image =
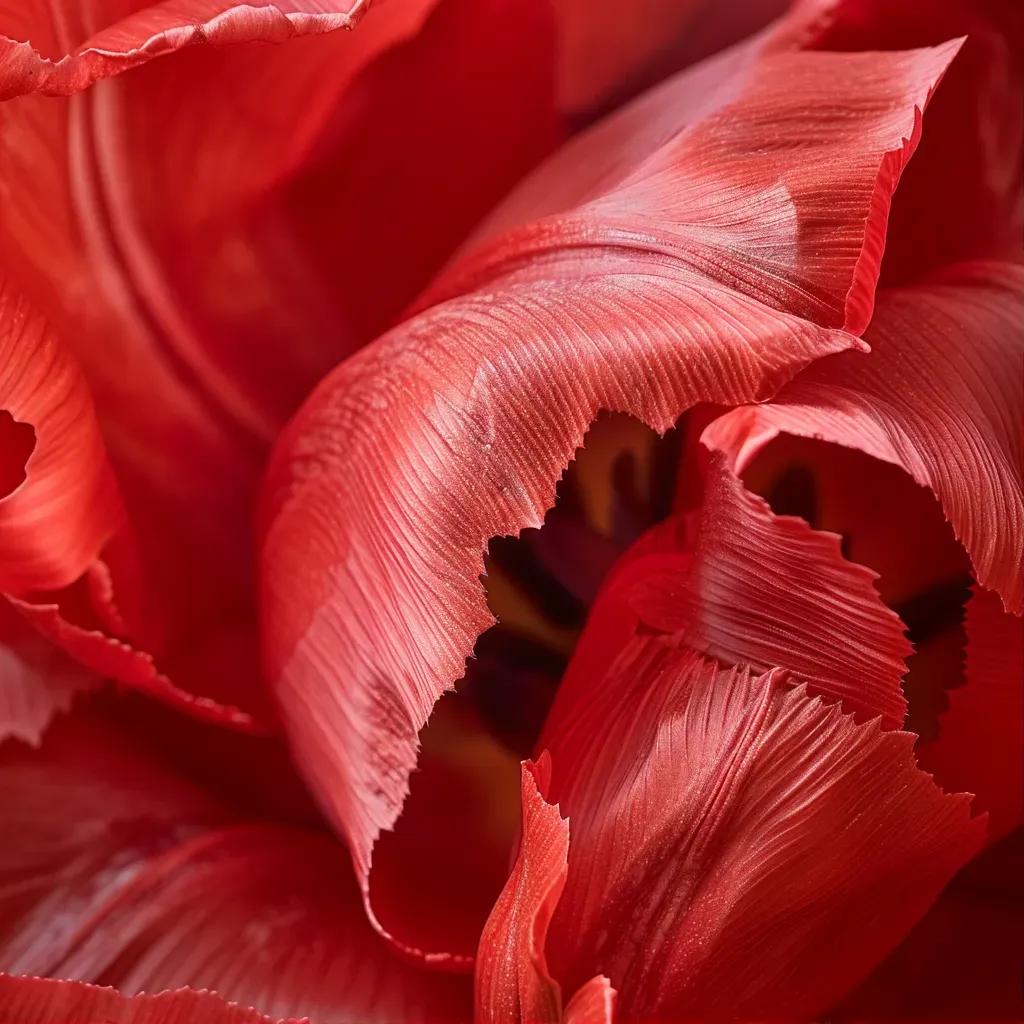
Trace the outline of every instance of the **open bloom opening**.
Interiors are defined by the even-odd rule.
[[[1014,0],[642,0],[629,9],[599,0],[0,0],[0,1020],[5,1024],[146,1024],[386,1021],[571,1022],[1020,1018],[1024,840],[1024,484],[1024,12]]]

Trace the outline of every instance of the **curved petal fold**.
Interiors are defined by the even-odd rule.
[[[944,788],[974,792],[977,808],[989,813],[989,836],[995,841],[1021,825],[1024,815],[1024,781],[1019,767],[1024,761],[1024,633],[1020,619],[1004,611],[996,594],[976,588],[967,605],[965,626],[967,638],[966,685],[949,692],[950,708],[941,717],[938,739],[919,748],[919,760]]]
[[[917,137],[921,109],[956,49],[955,44],[906,54],[781,54],[765,59],[738,98],[686,132],[671,137],[621,184],[567,215],[507,234],[451,270],[431,294],[438,301],[341,365],[323,382],[279,440],[264,489],[262,587],[265,665],[304,771],[324,807],[347,838],[365,892],[374,841],[399,815],[416,757],[416,737],[438,696],[459,677],[476,638],[491,622],[479,578],[489,538],[540,525],[561,474],[600,409],[630,413],[661,432],[699,400],[728,404],[765,399],[814,358],[858,344],[854,336],[822,325],[860,327],[868,316],[889,195]]]
[[[37,754],[9,749],[0,761],[0,804],[12,837],[0,854],[0,970],[115,985],[124,994],[186,987],[216,990],[222,997],[275,1017],[309,1016],[320,1019],[454,1020],[469,1010],[468,980],[428,974],[397,961],[366,923],[344,848],[327,835],[267,824],[241,822],[132,748],[124,735],[72,717],[56,723]]]
[[[523,762],[521,787],[523,824],[522,843],[510,876],[482,931],[475,970],[475,1019],[478,1023],[505,1024],[512,1022],[560,1022],[562,1018],[561,990],[548,972],[545,959],[545,946],[548,927],[566,881],[570,826],[544,797],[551,764],[542,757],[538,763]]]
[[[120,1024],[276,1024],[272,1020],[254,1010],[228,1002],[214,992],[183,990],[126,996],[111,987],[101,987],[70,981],[0,975],[0,1018],[7,1024],[94,1024],[98,1021]],[[295,1019],[277,1024],[304,1024]]]
[[[707,466],[702,507],[694,514],[670,518],[641,537],[612,570],[561,682],[558,697],[546,723],[544,737],[558,734],[561,710],[586,697],[605,668],[638,630],[657,631],[686,647],[728,665],[747,665],[761,671],[780,666],[810,684],[812,691],[843,702],[845,707],[866,718],[881,717],[888,727],[900,727],[907,708],[900,686],[910,648],[898,616],[886,608],[873,585],[874,572],[843,559],[838,536],[813,530],[800,518],[774,515],[764,500],[746,490],[717,454]]]
[[[856,448],[904,468],[918,483],[932,488],[971,559],[981,585],[998,591],[1007,610],[1019,615],[1024,605],[1020,552],[1024,546],[1024,485],[1021,480],[1022,428],[1024,417],[1024,325],[1019,297],[1024,285],[1024,269],[1015,264],[973,263],[948,270],[927,284],[879,293],[877,313],[865,337],[872,349],[870,356],[844,355],[823,360],[788,385],[770,403],[734,410],[713,423],[703,435],[710,445],[727,451],[738,472],[779,432],[814,437]]]
[[[806,686],[780,687],[786,673],[752,674],[747,668],[725,668],[653,636],[636,636],[550,741],[553,771],[551,793],[571,818],[568,879],[549,931],[547,951],[553,972],[567,987],[600,971],[619,992],[619,1011],[624,1019],[691,1018],[808,1019],[824,1011],[874,967],[904,936],[983,840],[984,818],[970,819],[969,796],[947,796],[914,764],[912,734],[882,730],[877,721],[862,725],[807,693]]]
[[[0,281],[0,413],[32,430],[33,445],[20,467],[6,465],[17,453],[17,445],[3,445],[3,476],[15,485],[0,494],[0,591],[21,595],[31,591],[59,589],[79,578],[97,558],[110,537],[124,524],[124,510],[106,454],[87,383],[72,354],[7,277]]]

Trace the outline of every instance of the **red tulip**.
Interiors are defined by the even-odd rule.
[[[1024,524],[1023,16],[1012,0],[820,0],[622,5],[556,0],[163,0],[0,0],[0,973],[0,1024],[255,1024],[273,1020],[629,1021],[1020,1016],[1013,920],[1021,900]]]

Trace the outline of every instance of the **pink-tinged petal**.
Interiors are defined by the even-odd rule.
[[[932,488],[973,563],[980,583],[998,592],[1008,610],[1019,614],[1024,606],[1020,552],[1024,546],[1024,491],[1020,471],[1024,414],[1024,336],[1019,296],[1024,285],[1024,271],[1017,265],[978,263],[952,269],[929,284],[879,293],[878,310],[866,337],[873,349],[869,356],[841,356],[822,361],[788,385],[770,404],[734,410],[711,425],[704,435],[708,443],[727,451],[739,471],[779,432],[814,437],[859,449],[905,469],[918,483]]]
[[[88,386],[71,353],[42,318],[6,278],[0,284],[0,434],[2,474],[7,484],[0,493],[0,591],[22,594],[34,590],[60,589],[74,581],[93,563],[108,540],[121,527],[124,514],[96,420]]]
[[[479,579],[489,538],[540,525],[561,474],[600,409],[627,412],[663,433],[694,403],[764,400],[812,359],[857,344],[852,335],[811,322],[857,327],[868,315],[888,197],[916,137],[921,108],[956,49],[953,45],[902,55],[793,54],[764,58],[741,97],[664,145],[619,187],[569,215],[508,235],[448,274],[434,296],[476,289],[421,312],[340,366],[323,382],[281,438],[265,485],[262,602],[266,669],[303,770],[324,808],[347,839],[365,894],[375,840],[399,815],[417,755],[417,735],[438,696],[459,677],[476,638],[492,621]],[[473,950],[418,949],[411,952],[472,955]]]
[[[58,980],[0,975],[0,1019],[6,1024],[157,1024],[306,1024],[298,1020],[276,1022],[254,1010],[230,1003],[216,993],[183,989],[155,994],[144,994],[128,997],[112,988]]]
[[[275,1017],[311,1016],[317,1019],[464,1020],[470,1005],[469,979],[428,974],[398,961],[366,922],[345,849],[328,835],[272,825],[237,823],[204,796],[132,748],[125,735],[71,717],[55,723],[38,754],[9,748],[0,759],[0,809],[12,832],[0,855],[0,968],[10,973],[51,976],[116,985],[124,994],[184,987],[214,989],[223,997]]]
[[[58,713],[68,711],[76,695],[96,688],[100,681],[95,675],[65,656],[41,637],[4,602],[0,599],[0,742],[12,737],[34,746],[38,744],[51,719]]]
[[[672,517],[640,539],[612,570],[560,685],[560,694],[545,726],[545,736],[556,735],[562,725],[560,713],[585,697],[597,678],[639,629],[660,631],[677,643],[727,664],[745,664],[763,672],[776,665],[792,672],[815,692],[843,702],[845,707],[866,718],[881,716],[889,727],[899,727],[907,709],[900,685],[906,667],[903,660],[911,651],[898,616],[884,606],[873,584],[875,573],[842,558],[838,536],[813,530],[800,518],[774,515],[764,500],[746,490],[718,455],[708,465],[701,510],[686,518]]]
[[[615,986],[623,1019],[719,1018],[804,1020],[824,1011],[863,977],[904,937],[959,867],[977,851],[985,832],[984,818],[970,819],[969,796],[947,796],[914,764],[912,734],[882,731],[877,721],[860,725],[842,711],[808,695],[805,686],[781,687],[777,669],[758,677],[745,668],[724,668],[652,636],[637,636],[593,686],[551,741],[552,795],[569,815],[572,829],[568,880],[549,932],[548,953],[553,972],[567,988],[599,971]]]
[[[563,1019],[566,1024],[613,1024],[617,999],[617,995],[606,977],[597,976],[582,986],[573,996],[566,1008]]]
[[[548,928],[566,881],[570,826],[544,797],[550,774],[550,761],[542,757],[537,764],[523,762],[521,787],[523,829],[521,846],[511,873],[485,925],[480,938],[475,975],[475,1018],[478,1024],[508,1024],[512,1022],[558,1024],[562,1019],[561,990],[546,968],[545,947]]]
[[[980,258],[1021,260],[1024,201],[1019,185],[1024,169],[1024,135],[1020,113],[1024,97],[1024,9],[1012,0],[813,0],[823,17],[805,45],[830,50],[896,50],[939,43],[951,37],[967,37],[929,111],[923,141],[893,202],[883,269],[883,286],[911,283],[927,271],[955,262]]]
[[[1024,629],[1020,619],[1004,611],[996,594],[977,589],[967,604],[966,619],[967,648],[965,685],[949,693],[950,707],[940,718],[939,739],[920,748],[919,760],[944,788],[970,791],[976,795],[976,808],[989,812],[989,835],[996,840],[1019,826],[1024,818],[1024,782],[1019,767],[1024,761]]]

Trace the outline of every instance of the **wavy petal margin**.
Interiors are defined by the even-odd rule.
[[[438,696],[460,676],[477,637],[491,622],[479,576],[488,539],[540,525],[561,474],[600,409],[628,412],[661,432],[699,400],[729,404],[766,398],[811,360],[858,344],[853,336],[820,325],[861,327],[870,314],[889,197],[920,132],[921,111],[960,43],[903,54],[782,54],[765,58],[740,97],[691,130],[669,140],[620,186],[567,216],[511,233],[452,270],[432,294],[435,299],[460,294],[412,318],[338,368],[322,383],[278,443],[265,486],[262,597],[266,668],[303,770],[330,817],[346,836],[366,895],[375,838],[397,820],[416,760],[417,735]],[[407,950],[465,965],[471,950]]]
[[[6,1024],[96,1024],[101,1021],[119,1024],[260,1024],[308,1024],[308,1018],[275,1021],[254,1010],[230,1003],[214,992],[184,989],[128,997],[112,988],[89,985],[77,982],[29,977],[16,977],[0,974],[0,1019]]]
[[[707,443],[728,453],[735,470],[740,473],[779,432],[814,437],[852,447],[904,468],[919,484],[932,488],[972,561],[980,584],[999,593],[1007,610],[1019,615],[1024,608],[1021,553],[1024,548],[1024,487],[1021,470],[1024,411],[1024,268],[1015,264],[975,263],[951,268],[925,285],[881,292],[875,317],[865,337],[872,347],[870,356],[844,355],[821,361],[787,386],[768,404],[734,410],[714,422],[703,435]]]
[[[862,725],[798,687],[778,686],[786,677],[776,669],[759,677],[742,668],[727,669],[650,636],[637,636],[584,699],[573,704],[574,719],[551,738],[552,792],[573,822],[567,883],[549,931],[548,956],[554,973],[567,987],[599,971],[615,986],[624,1019],[809,1019],[826,1010],[895,947],[955,873],[981,847],[985,818],[970,819],[969,796],[947,796],[914,764],[912,734],[882,730],[877,721]]]

